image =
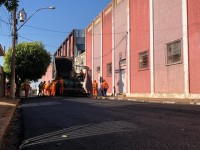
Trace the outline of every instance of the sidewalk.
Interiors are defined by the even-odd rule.
[[[10,121],[11,121],[13,115],[18,105],[20,100],[19,99],[11,100],[13,99],[4,98],[0,98],[0,144],[1,144],[2,139],[4,135],[5,133],[6,135],[6,131]]]
[[[200,105],[200,99],[184,99],[168,98],[150,98],[134,97],[117,97],[109,96],[105,97],[101,96],[98,96],[98,99],[103,99],[118,100],[126,100],[138,102],[151,103],[156,103],[171,104],[178,104],[193,105]]]

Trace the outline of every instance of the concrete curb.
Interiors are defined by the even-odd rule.
[[[135,98],[131,98],[125,97],[126,98],[120,97],[105,97],[99,96],[98,99],[102,99],[102,100],[106,99],[113,100],[121,100],[132,101],[136,102],[149,103],[155,103],[170,104],[175,104],[190,105],[196,105],[200,106],[200,101],[190,100],[186,99],[188,100],[182,99],[184,100],[177,99],[176,101],[175,99],[171,100],[170,99],[168,100],[158,99],[154,100],[156,99],[152,100],[151,98],[147,99],[143,98],[145,99],[140,98],[140,99]]]

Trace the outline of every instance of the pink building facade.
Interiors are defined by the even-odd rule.
[[[112,13],[112,5],[110,4],[103,10],[102,15],[102,76],[104,80],[106,80],[109,86],[108,93],[112,93],[113,86],[112,81],[112,47]]]
[[[47,69],[46,74],[42,77],[41,81],[42,79],[42,83],[44,81],[48,82],[49,80],[51,83],[52,79],[52,65],[51,63]]]
[[[92,67],[93,73],[93,80],[96,80],[98,84],[99,88],[100,88],[102,76],[101,72],[102,66],[101,56],[102,54],[102,16],[100,13],[99,17],[98,15],[94,21],[93,26],[93,40],[92,38],[93,42],[93,69]]]
[[[200,22],[200,0],[161,0],[112,0],[110,4],[95,18],[90,25],[92,34],[86,38],[86,60],[92,60],[87,62],[88,68],[92,67],[93,79],[99,80],[99,77],[102,77],[109,81],[110,88],[108,94],[120,93],[129,96],[163,98],[200,98],[200,84],[198,84],[200,71],[199,72],[200,62],[200,48],[199,44],[200,38],[199,32],[200,28],[199,20]],[[111,70],[109,76],[107,76],[108,68],[109,63]],[[109,8],[110,14],[105,15],[105,13]],[[101,18],[99,24],[94,23],[99,19],[97,18]],[[112,34],[107,34],[110,30]]]
[[[188,0],[188,38],[189,56],[189,92],[192,94],[199,94],[200,92],[200,83],[199,85],[200,77],[200,68],[199,70],[200,64],[200,32],[199,34],[200,28],[200,23],[199,25],[200,19],[200,0]]]
[[[150,0],[130,0],[130,58],[131,56],[130,65],[130,93],[149,93],[151,92],[150,81],[150,33],[149,29],[150,23],[149,2],[148,1]],[[138,62],[142,61],[140,66]],[[140,58],[142,57],[146,59],[144,59]]]

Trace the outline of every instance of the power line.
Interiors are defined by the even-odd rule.
[[[27,40],[34,42],[35,40],[30,39],[22,36],[18,35],[20,37]],[[49,46],[50,47],[56,48],[58,47],[47,44],[41,43],[45,46]]]

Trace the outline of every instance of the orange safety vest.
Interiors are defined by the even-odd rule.
[[[97,89],[98,85],[97,83],[93,83],[92,85],[93,89]]]
[[[102,88],[104,88],[108,89],[109,87],[107,82],[103,82],[102,84]]]

